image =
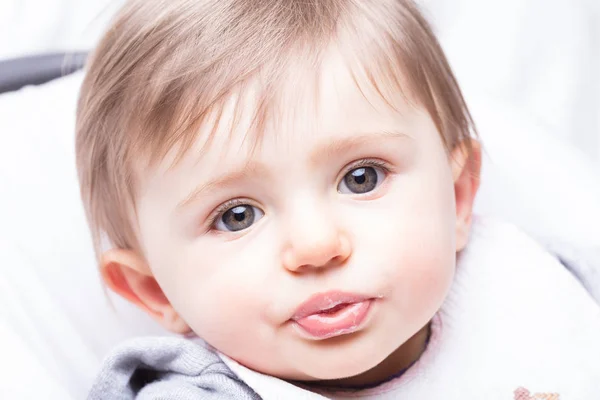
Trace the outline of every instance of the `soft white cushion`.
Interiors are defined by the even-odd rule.
[[[598,173],[600,172],[600,2],[596,0],[514,0],[492,1],[470,0],[420,0],[427,8],[440,39],[463,90],[468,97],[481,92],[519,108],[531,120],[545,127],[549,132],[565,141],[573,144],[595,160]]]
[[[486,151],[482,188],[477,204],[477,210],[498,215],[537,235],[557,238],[575,245],[600,244],[600,178],[588,156],[600,155],[600,76],[598,69],[600,47],[594,45],[599,5],[593,0],[509,0],[497,3],[474,0],[422,0],[430,9],[439,34],[478,123]],[[111,309],[96,272],[90,239],[79,198],[73,155],[73,128],[76,99],[81,73],[42,86],[0,96],[0,306],[0,353],[6,361],[0,367],[0,398],[38,398],[51,399],[82,398],[106,349],[127,336],[163,332],[150,319],[110,294],[115,310]],[[124,1],[12,0],[0,2],[0,58],[29,54],[40,51],[87,49],[93,44],[115,7]]]
[[[582,247],[600,246],[600,176],[590,158],[580,150],[532,121],[516,109],[504,103],[484,97],[472,96],[469,100],[470,107],[481,135],[484,157],[481,187],[476,204],[476,210],[483,214],[493,214],[513,223],[536,237],[550,239]]]
[[[87,50],[94,46],[112,16],[126,0],[1,0],[0,5],[0,59],[17,57],[46,52],[64,51]]]
[[[153,321],[111,295],[116,311],[112,309],[100,283],[95,265],[91,242],[79,196],[74,157],[74,123],[76,99],[82,74],[76,74],[40,87],[29,88],[0,97],[0,133],[3,144],[0,149],[0,283],[1,324],[6,324],[39,361],[57,380],[59,386],[70,390],[74,398],[82,399],[100,361],[110,347],[127,336],[163,332]],[[0,395],[6,374],[0,370]],[[0,369],[12,369],[11,363],[4,363]]]

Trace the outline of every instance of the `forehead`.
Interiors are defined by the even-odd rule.
[[[332,51],[326,56],[318,69],[310,69],[301,59],[289,65],[285,77],[270,95],[266,104],[260,104],[265,91],[264,86],[258,79],[251,82],[244,89],[229,96],[221,107],[214,109],[200,128],[192,145],[188,148],[174,147],[163,161],[156,168],[165,174],[168,170],[201,166],[208,168],[219,168],[233,159],[237,164],[249,161],[262,153],[301,152],[302,148],[312,146],[316,141],[339,140],[354,134],[391,131],[411,132],[413,126],[423,117],[424,110],[400,92],[385,96],[369,81],[368,72],[357,66],[350,65],[340,52]],[[264,114],[258,113],[262,106],[268,111]],[[184,154],[180,159],[177,154]]]

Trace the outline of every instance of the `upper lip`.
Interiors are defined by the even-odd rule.
[[[337,291],[330,291],[328,292],[318,293],[313,295],[298,306],[290,320],[295,321],[306,317],[332,308],[342,304],[351,304],[361,302],[369,299],[372,297],[363,295]]]

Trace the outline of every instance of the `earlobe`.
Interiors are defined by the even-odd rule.
[[[469,150],[468,143],[463,143],[454,149],[451,156],[452,168],[454,182],[456,209],[456,252],[461,251],[467,244],[470,232],[472,216],[473,206],[476,195],[479,188],[481,165],[481,150],[479,142],[474,139],[470,139],[471,152]]]
[[[111,249],[104,253],[101,260],[101,275],[106,285],[114,292],[142,309],[169,331],[182,334],[189,333],[190,328],[175,310],[154,277],[144,258],[132,250],[122,249]]]

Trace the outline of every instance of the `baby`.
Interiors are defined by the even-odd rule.
[[[125,5],[91,57],[81,91],[77,117],[77,162],[82,192],[104,282],[112,290],[141,308],[168,330],[186,337],[142,338],[120,347],[107,359],[89,398],[378,398],[435,399],[443,398],[512,399],[516,389],[580,400],[600,393],[600,310],[586,292],[556,259],[513,227],[471,217],[479,182],[481,153],[471,116],[447,61],[431,29],[413,2],[406,0],[132,0]]]

